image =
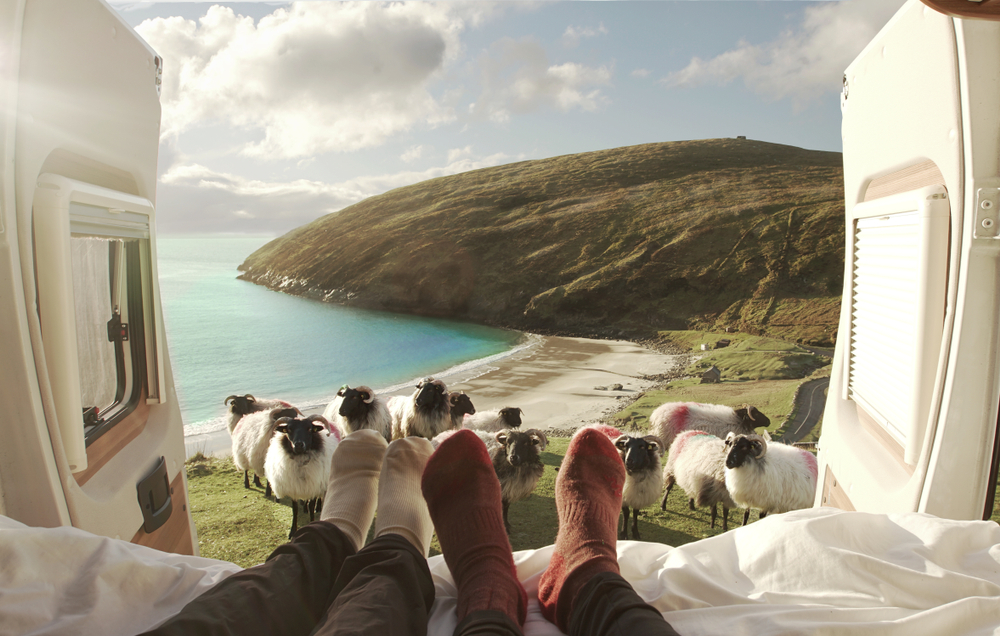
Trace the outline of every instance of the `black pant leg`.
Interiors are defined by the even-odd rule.
[[[632,635],[655,636],[679,636],[658,610],[643,601],[628,582],[618,574],[609,572],[596,575],[584,586],[574,601],[569,620],[569,636],[620,636]]]
[[[524,636],[520,626],[512,619],[502,612],[493,610],[479,610],[471,613],[456,626],[453,636]]]
[[[189,603],[181,612],[147,634],[162,636],[217,636],[266,634],[270,636],[306,636],[314,630],[317,623],[326,613],[341,566],[355,551],[352,542],[329,521],[317,521],[301,528],[290,542],[276,548],[264,563],[234,574]]]
[[[333,588],[334,598],[321,622],[314,633],[318,636],[349,636],[366,634],[372,636],[426,636],[429,614],[436,594],[426,558],[408,541],[399,535],[387,534],[373,541],[344,562]]]

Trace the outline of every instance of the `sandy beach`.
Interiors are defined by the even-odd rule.
[[[522,428],[534,428],[558,432],[572,430],[582,425],[598,421],[605,414],[619,410],[623,404],[656,383],[643,377],[670,373],[680,362],[680,357],[659,353],[628,341],[545,336],[526,349],[487,364],[452,375],[440,375],[451,391],[466,391],[479,411],[510,406],[520,407],[523,412]],[[188,457],[199,451],[207,454],[229,455],[231,445],[228,433],[224,430],[207,434],[187,436],[185,440]],[[600,389],[616,384],[623,385],[621,390]],[[409,393],[413,389],[404,389],[395,394]]]

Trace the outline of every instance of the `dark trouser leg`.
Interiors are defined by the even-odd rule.
[[[422,636],[426,634],[429,612],[434,600],[434,585],[425,557],[411,543],[399,535],[387,534],[376,539],[345,561],[331,593],[336,596],[314,634],[336,636],[366,635],[381,636]]]
[[[456,626],[453,636],[524,636],[519,625],[503,612],[494,610],[478,610],[470,613]]]
[[[604,572],[596,575],[583,586],[573,602],[568,631],[570,636],[611,636],[639,634],[646,636],[678,636],[677,632],[664,620],[661,613],[643,601],[625,579],[616,573]]]
[[[192,601],[178,614],[148,633],[163,636],[268,634],[272,636],[304,636],[310,634],[327,611],[341,566],[355,551],[353,545],[339,529],[329,522],[320,521],[301,528],[291,541],[278,547],[264,563],[233,575]]]

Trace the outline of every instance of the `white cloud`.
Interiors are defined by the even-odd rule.
[[[828,93],[840,90],[843,71],[906,0],[845,0],[806,6],[802,23],[797,29],[787,31],[775,40],[762,45],[743,41],[735,48],[709,60],[694,57],[687,67],[668,76],[664,81],[669,87],[687,87],[705,84],[724,84],[741,77],[748,87],[760,94],[775,99],[791,98],[798,108]]]
[[[157,194],[158,230],[162,232],[209,232],[232,231],[236,219],[239,232],[282,233],[377,194],[430,179],[497,165],[526,158],[522,156],[512,157],[503,153],[475,157],[470,146],[450,152],[447,165],[430,168],[426,170],[364,176],[333,184],[303,179],[284,182],[276,182],[248,179],[238,175],[214,170],[199,164],[179,163],[172,166],[161,176]]]
[[[596,37],[600,35],[606,35],[608,31],[602,22],[598,27],[582,27],[568,26],[562,37],[564,45],[571,48],[579,45],[581,39],[586,38]]]
[[[403,153],[400,157],[401,160],[407,163],[420,159],[422,157],[425,147],[421,145],[411,147],[405,151]]]
[[[651,72],[647,69],[642,68],[633,70],[630,74],[632,77],[641,78],[645,78],[649,76]]]
[[[453,120],[455,114],[432,94],[431,87],[443,68],[456,59],[461,49],[459,36],[467,20],[475,18],[472,8],[444,3],[366,3],[317,2],[292,4],[258,20],[236,14],[229,8],[214,6],[197,22],[177,17],[146,20],[136,29],[165,60],[163,94],[163,133],[166,138],[198,126],[221,123],[255,133],[256,140],[243,147],[244,154],[266,158],[293,158],[333,151],[350,151],[378,145],[391,136],[419,125],[432,126]]]
[[[555,65],[551,64],[542,46],[532,39],[516,40],[505,38],[494,44],[490,54],[484,54],[479,61],[482,72],[482,93],[476,102],[470,106],[470,112],[499,123],[509,121],[511,113],[522,114],[536,111],[545,107],[553,108],[565,112],[576,109],[594,112],[604,107],[609,101],[599,87],[609,85],[613,71],[609,66],[591,67],[571,62]]]

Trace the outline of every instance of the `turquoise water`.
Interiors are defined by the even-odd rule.
[[[303,409],[325,405],[343,384],[372,386],[376,391],[400,388],[421,377],[437,374],[470,361],[501,355],[522,343],[521,333],[458,322],[351,308],[290,296],[236,278],[238,265],[269,238],[159,238],[157,245],[161,296],[172,369],[187,434],[221,429],[227,395],[250,393],[260,397],[284,399]]]

